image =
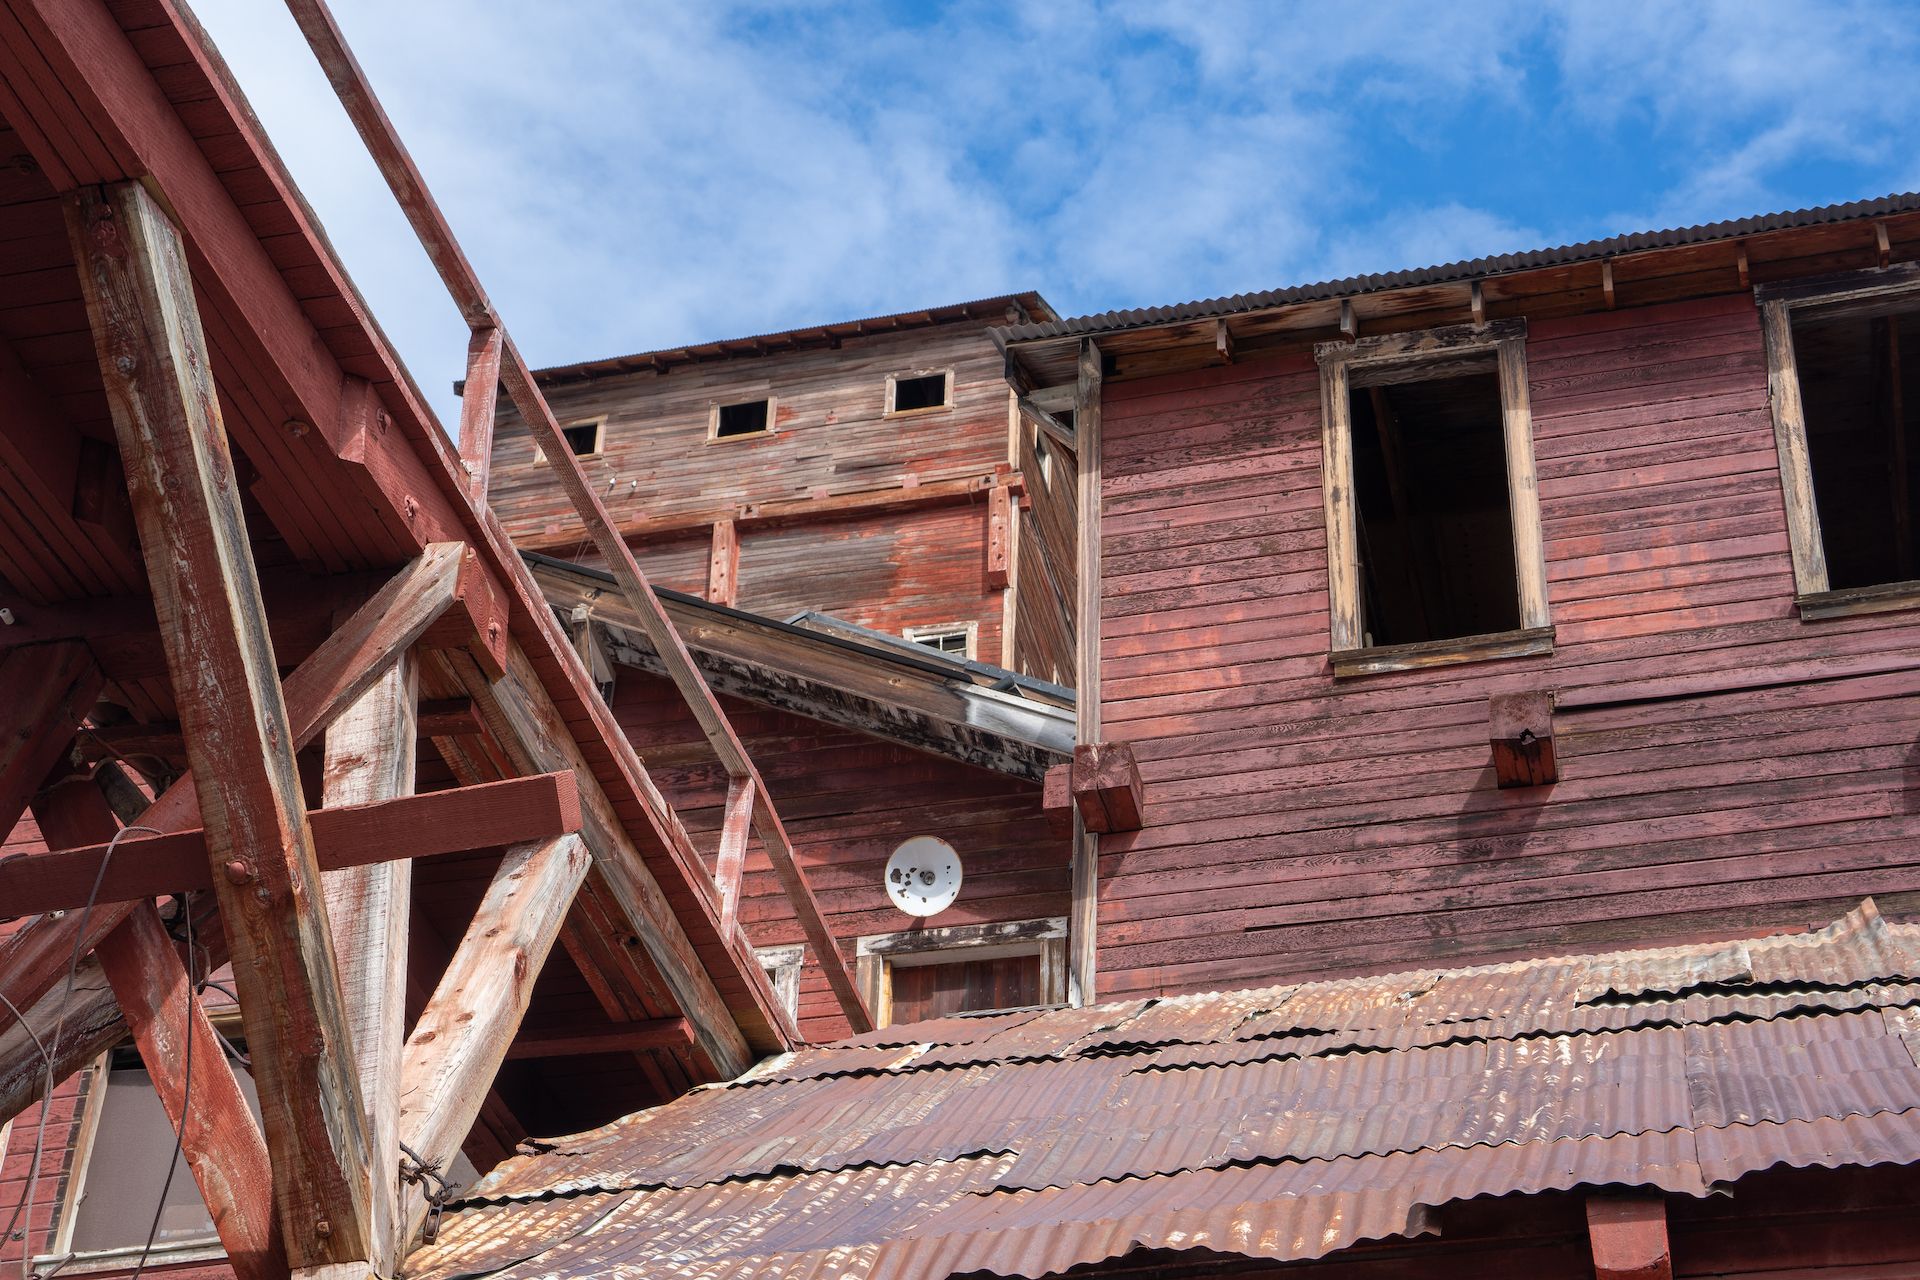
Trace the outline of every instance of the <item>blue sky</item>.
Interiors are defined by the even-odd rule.
[[[1920,4],[1733,3],[1173,3],[1139,0],[940,4],[686,0],[682,3],[458,0],[333,0],[337,17],[525,352],[542,365],[835,320],[1033,288],[1067,314],[1165,303],[1920,188]],[[281,5],[267,0],[197,0],[196,6],[383,324],[445,415],[464,352],[464,330]]]

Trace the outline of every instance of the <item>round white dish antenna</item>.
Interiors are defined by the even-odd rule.
[[[904,913],[918,917],[931,916],[949,907],[956,899],[962,883],[961,859],[955,849],[945,841],[932,836],[916,836],[904,842],[893,851],[886,864],[885,887],[892,902]]]

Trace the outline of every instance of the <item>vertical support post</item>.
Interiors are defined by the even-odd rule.
[[[1527,375],[1524,337],[1502,338],[1497,344],[1497,365],[1501,397],[1521,626],[1526,629],[1550,626],[1544,546],[1531,432],[1530,393]]]
[[[1012,511],[1011,493],[1008,485],[1001,483],[993,486],[988,494],[986,553],[986,585],[991,590],[1001,590],[1008,587],[1011,579]]]
[[[294,755],[295,739],[284,701],[183,243],[164,212],[137,182],[71,193],[67,221],[106,392],[122,454],[203,820],[274,1165],[275,1201],[291,1266],[362,1260],[368,1256],[368,1144],[348,1029]]]
[[[1090,339],[1083,341],[1078,360],[1075,414],[1077,501],[1080,523],[1077,556],[1076,659],[1076,743],[1098,743],[1100,732],[1101,527],[1102,480],[1101,425],[1104,366],[1099,348]],[[1082,1007],[1096,1001],[1099,835],[1088,831],[1076,810],[1074,820],[1069,931],[1069,1000]]]
[[[1365,647],[1365,623],[1359,579],[1357,504],[1354,500],[1349,362],[1347,349],[1326,344],[1319,349],[1322,430],[1321,475],[1327,527],[1328,598],[1331,652],[1340,653]]]
[[[730,779],[715,870],[715,881],[719,891],[721,910],[721,934],[730,939],[737,923],[746,848],[754,811],[755,785],[751,778],[735,776]]]
[[[402,1255],[397,1176],[401,1157],[398,1134],[399,1076],[404,1036],[412,862],[401,860],[332,871],[323,875],[326,905],[351,1023],[353,1055],[366,1108],[371,1151],[370,1224],[373,1251],[367,1261],[377,1276],[392,1276]],[[330,808],[369,803],[414,794],[416,788],[418,660],[410,650],[326,729],[323,762],[323,806]]]
[[[739,545],[735,522],[730,519],[715,521],[712,526],[707,599],[711,603],[732,607],[736,603],[738,587]]]
[[[1796,594],[1802,596],[1815,595],[1828,590],[1828,573],[1819,527],[1805,423],[1789,310],[1785,302],[1777,299],[1762,302],[1760,310],[1768,367],[1768,392],[1787,518]]]
[[[459,440],[460,457],[468,476],[468,491],[476,505],[484,506],[487,501],[503,339],[500,328],[489,326],[474,330],[470,338],[466,379],[463,386]]]

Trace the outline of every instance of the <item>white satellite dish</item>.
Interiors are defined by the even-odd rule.
[[[886,864],[885,887],[892,902],[904,913],[919,917],[931,916],[947,908],[955,901],[962,883],[961,859],[955,849],[945,841],[932,836],[916,836],[904,842],[893,851]]]

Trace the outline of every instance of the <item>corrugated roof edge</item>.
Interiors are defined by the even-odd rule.
[[[1671,229],[1637,232],[1557,247],[1459,261],[1421,268],[1365,275],[1171,305],[1114,311],[1010,327],[996,335],[1006,345],[1070,336],[1088,335],[1223,317],[1279,306],[1584,262],[1630,252],[1680,247],[1782,230],[1920,211],[1920,192],[1906,192],[1868,199]]]
[[[591,359],[532,370],[536,380],[543,381],[603,372],[611,374],[644,371],[618,367],[638,361],[649,365],[668,362],[684,363],[696,360],[779,353],[775,351],[723,350],[743,344],[796,343],[807,338],[820,339],[831,338],[838,329],[903,321],[917,316],[951,312],[960,313],[947,320],[930,320],[927,324],[950,323],[966,318],[966,313],[975,309],[1013,304],[1042,317],[1037,323],[1058,323],[1061,317],[1038,291],[1030,290],[914,309],[885,315],[856,318],[765,333],[686,344],[680,346]],[[710,349],[721,349],[706,357],[695,354]]]

